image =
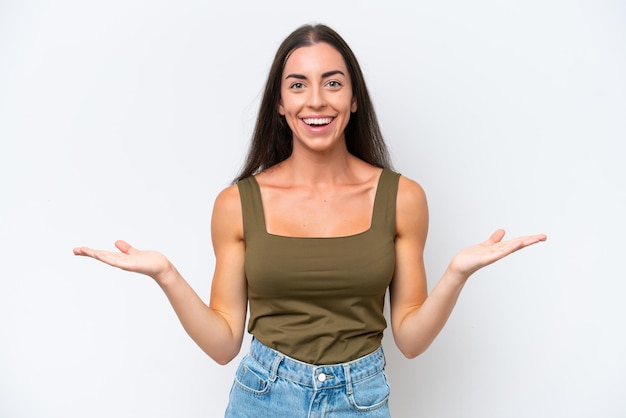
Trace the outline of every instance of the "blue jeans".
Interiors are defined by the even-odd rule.
[[[244,357],[237,370],[225,416],[227,418],[373,418],[390,418],[388,403],[390,390],[385,373],[385,360],[382,347],[370,354],[350,362],[341,364],[316,366],[298,361],[267,347],[253,338],[249,354]]]

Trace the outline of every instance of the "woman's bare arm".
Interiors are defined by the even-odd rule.
[[[442,277],[428,296],[423,256],[428,226],[428,209],[425,195],[422,189],[417,183],[402,177],[398,194],[397,207],[396,271],[390,288],[391,302],[391,320],[395,342],[406,357],[413,358],[425,351],[434,340],[446,323],[468,278],[479,269],[495,262],[518,250],[547,239],[543,234],[525,236],[503,241],[504,231],[499,229],[488,240],[460,251],[452,260]]]
[[[240,350],[243,337],[247,305],[246,283],[244,269],[244,251],[242,219],[237,186],[231,186],[218,195],[215,203],[212,220],[212,237],[216,260],[216,265],[212,285],[210,305],[206,305],[165,256],[158,252],[138,250],[122,240],[115,243],[119,252],[96,250],[86,247],[74,248],[74,255],[87,256],[118,268],[152,277],[164,291],[184,328],[198,346],[219,364],[226,364],[236,356]]]

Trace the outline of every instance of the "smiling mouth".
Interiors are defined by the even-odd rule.
[[[312,127],[326,126],[326,125],[330,124],[333,120],[333,118],[329,117],[325,118],[302,118],[303,122]]]

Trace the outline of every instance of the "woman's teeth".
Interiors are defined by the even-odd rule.
[[[332,122],[332,118],[304,118],[303,121],[307,124],[311,126],[326,125]]]

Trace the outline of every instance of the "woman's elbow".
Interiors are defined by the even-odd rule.
[[[237,356],[238,352],[239,351],[235,352],[216,353],[212,355],[209,355],[216,363],[222,366],[224,366],[228,364]]]
[[[202,347],[204,352],[213,360],[218,364],[224,366],[231,362],[240,353],[242,341],[237,342],[230,343],[223,342],[217,346],[214,345],[209,347]]]
[[[396,338],[396,345],[401,353],[408,359],[413,359],[424,353],[428,348],[431,344],[424,344],[420,342],[416,341],[401,341]]]

